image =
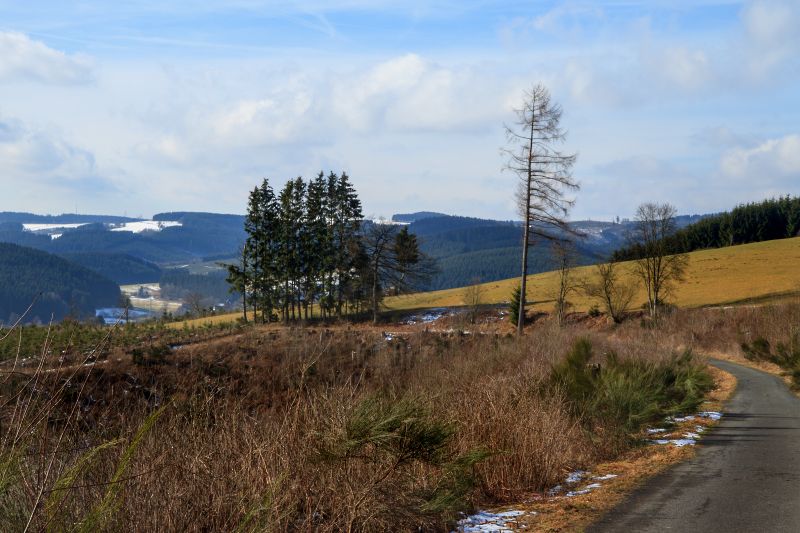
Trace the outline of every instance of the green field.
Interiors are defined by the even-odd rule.
[[[676,285],[670,301],[681,307],[697,307],[769,301],[800,295],[800,237],[692,252],[684,281]],[[463,305],[465,288],[456,288],[387,298],[384,304],[388,310],[398,310],[458,306]],[[527,297],[537,311],[548,311],[552,309],[557,277],[554,271],[529,276]],[[519,277],[481,284],[481,303],[496,304],[507,302],[514,287],[518,285]],[[208,323],[219,323],[235,320],[241,312],[186,321],[189,326],[198,326]],[[577,291],[568,298],[576,311],[587,311],[595,302]],[[575,268],[578,279],[587,279],[594,274],[594,266]],[[637,306],[645,303],[645,292],[641,289],[632,305]],[[630,263],[622,263],[628,276],[633,276]],[[175,324],[183,328],[183,322]]]

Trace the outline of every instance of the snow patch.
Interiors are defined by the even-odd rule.
[[[648,434],[654,434],[666,432],[666,429],[662,428],[648,428],[647,431]]]
[[[680,423],[688,421],[691,421],[695,419],[695,415],[685,415],[687,416],[679,417],[675,417],[673,416],[665,418],[667,422],[676,423]]]
[[[535,512],[528,512],[517,510],[512,510],[495,513],[483,510],[458,521],[456,531],[464,533],[495,532],[500,532],[513,531],[515,527],[519,526],[517,520],[521,517],[527,515],[535,515]]]
[[[704,411],[699,413],[698,412],[698,416],[709,419],[714,421],[718,421],[722,416],[722,413],[714,411]]]
[[[614,474],[605,474],[607,475],[593,477],[592,479],[598,481],[602,481],[612,479],[618,477],[618,475]]]
[[[55,240],[59,238],[64,234],[61,233],[50,234],[51,240]]]
[[[406,226],[410,225],[410,222],[402,222],[381,218],[375,218],[377,219],[372,219],[372,223],[379,225],[389,225],[402,226]]]
[[[47,231],[61,229],[74,229],[86,225],[86,223],[79,223],[57,224],[44,224],[32,223],[30,224],[22,224],[24,230],[27,231],[34,232]]]
[[[653,441],[652,440],[653,444],[662,445],[671,444],[677,447],[692,446],[696,444],[696,440],[691,438],[685,438],[683,439],[658,439]]]
[[[587,494],[598,488],[602,486],[600,483],[593,483],[589,485],[580,490],[571,491],[567,492],[566,496],[569,497],[575,497],[575,496]]]
[[[110,230],[116,232],[127,231],[125,232],[139,233],[147,231],[153,231],[157,232],[169,227],[178,227],[182,226],[182,222],[172,221],[161,221],[145,220],[147,221],[128,222],[112,226]]]
[[[588,472],[579,470],[569,473],[565,481],[566,484],[573,484],[577,483],[583,479],[588,476]]]
[[[406,320],[406,325],[413,325],[419,323],[430,323],[434,322],[447,315],[447,310],[443,309],[433,309],[420,316],[415,315],[409,316]]]

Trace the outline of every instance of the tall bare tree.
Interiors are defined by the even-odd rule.
[[[675,216],[676,208],[670,204],[644,203],[638,207],[635,217],[635,227],[633,238],[638,247],[637,253],[638,257],[634,262],[636,272],[644,284],[647,294],[650,316],[655,317],[675,283],[683,279],[689,258],[687,254],[670,254],[667,240],[676,230]]]
[[[525,319],[526,281],[528,270],[528,250],[534,239],[547,240],[559,239],[572,232],[565,221],[575,199],[565,196],[571,191],[575,191],[580,187],[572,176],[571,171],[576,159],[576,154],[565,154],[556,148],[565,141],[565,133],[560,124],[563,109],[557,104],[552,102],[548,89],[540,84],[525,93],[522,106],[515,110],[516,120],[511,126],[506,126],[508,146],[502,150],[507,157],[506,169],[514,173],[520,179],[517,197],[524,230],[523,241],[519,313],[517,328],[519,335],[523,332]]]

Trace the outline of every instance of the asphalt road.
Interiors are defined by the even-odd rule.
[[[649,480],[599,522],[586,530],[591,533],[610,532],[760,532],[800,532],[800,402],[778,377],[716,359],[713,364],[735,375],[739,382],[734,397],[727,403],[723,417],[718,426],[705,435],[698,443],[700,449],[694,457]]]

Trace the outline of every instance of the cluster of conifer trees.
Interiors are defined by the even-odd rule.
[[[738,206],[731,211],[707,217],[676,232],[666,239],[666,247],[669,254],[686,253],[700,249],[716,248],[762,241],[794,237],[800,235],[800,197],[787,196]],[[639,243],[616,251],[613,260],[622,260],[637,259],[642,256],[643,250]]]
[[[321,173],[307,183],[301,177],[288,181],[277,195],[266,179],[250,193],[245,224],[247,236],[239,265],[228,265],[228,279],[233,289],[244,296],[245,315],[249,307],[255,316],[268,320],[279,315],[284,321],[313,317],[340,316],[344,313],[363,311],[368,303],[377,312],[377,300],[383,293],[383,286],[407,279],[405,273],[412,270],[419,257],[416,239],[405,230],[392,230],[389,246],[379,249],[372,245],[373,224],[364,221],[360,200],[346,173]]]

